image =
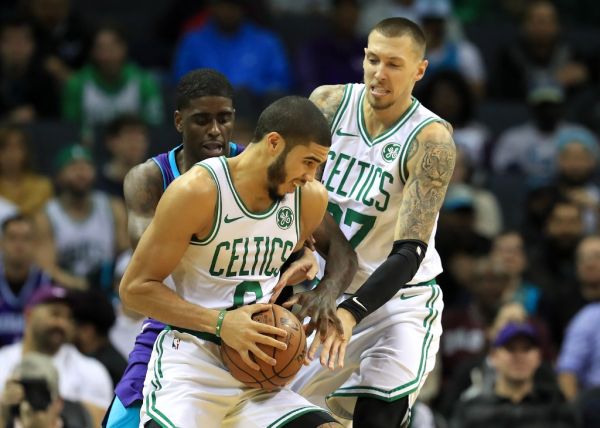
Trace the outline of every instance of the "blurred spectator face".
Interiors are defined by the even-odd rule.
[[[441,17],[431,16],[427,16],[422,18],[422,27],[426,37],[428,47],[433,48],[440,46],[443,42],[445,38],[446,32],[446,20]]]
[[[5,265],[26,269],[33,263],[35,255],[35,243],[33,226],[30,221],[23,219],[18,219],[8,223],[0,240],[3,260]]]
[[[355,34],[357,24],[360,12],[357,4],[355,0],[339,0],[335,2],[335,7],[332,11],[335,26],[340,33],[346,35],[351,36]]]
[[[224,1],[215,1],[212,7],[212,14],[217,25],[223,32],[235,32],[240,26],[242,22],[244,14],[244,11],[240,1],[228,0]]]
[[[526,258],[523,240],[521,236],[517,233],[510,233],[496,237],[493,243],[492,250],[492,258],[503,266],[507,273],[513,277],[522,275],[526,267]]]
[[[32,0],[31,9],[33,15],[38,22],[47,29],[51,29],[63,23],[68,17],[70,6],[70,0]]]
[[[546,223],[546,233],[548,237],[561,247],[566,248],[574,248],[576,244],[583,234],[583,224],[581,212],[576,205],[568,203],[557,203],[553,208]]]
[[[15,68],[20,69],[27,67],[34,53],[35,46],[31,28],[26,25],[17,25],[13,26],[8,26],[3,29],[0,38],[0,53],[3,66],[9,69]]]
[[[563,117],[563,104],[554,102],[541,102],[536,104],[532,105],[532,113],[535,124],[542,132],[550,132],[555,131],[556,127]]]
[[[26,328],[32,336],[37,348],[42,352],[53,355],[59,350],[62,345],[70,341],[74,329],[71,310],[66,303],[58,302],[52,303],[44,303],[31,308],[28,314],[26,314]]]
[[[373,109],[378,110],[386,109],[393,106],[399,100],[411,93],[415,83],[423,77],[427,64],[423,58],[421,49],[409,36],[393,37],[387,37],[377,31],[372,31],[369,35],[363,63],[364,75],[364,81],[367,88],[366,97],[369,104]]]
[[[107,29],[97,33],[93,43],[92,56],[93,61],[102,73],[109,75],[116,75],[120,72],[122,67],[125,62],[127,55],[127,47],[124,40],[118,34],[111,30]]]
[[[454,184],[459,183],[467,183],[471,174],[471,168],[470,161],[465,151],[457,147],[456,154],[456,161],[454,170],[453,175],[450,182]]]
[[[489,258],[484,258],[477,261],[474,270],[471,280],[471,290],[480,305],[487,310],[495,311],[500,307],[504,293],[510,284],[510,277],[503,266]]]
[[[555,41],[559,32],[559,23],[555,7],[550,2],[542,1],[538,1],[531,4],[525,15],[524,27],[525,33],[530,41],[539,44],[547,44]]]
[[[434,87],[431,95],[432,99],[431,108],[440,116],[452,124],[456,123],[459,116],[463,108],[464,97],[450,82],[439,81]]]
[[[516,337],[505,345],[493,349],[491,352],[492,365],[496,368],[497,373],[511,383],[521,383],[531,380],[541,363],[541,355],[539,347],[533,344],[531,340],[525,337]]]
[[[20,130],[12,129],[0,133],[0,173],[3,175],[16,175],[22,173],[26,168],[28,157],[28,153],[26,143],[26,137]]]
[[[61,170],[58,176],[58,181],[62,189],[70,193],[76,197],[84,197],[91,191],[95,177],[95,169],[93,165],[87,161],[82,159],[78,159],[71,162]]]
[[[580,244],[577,250],[577,272],[582,288],[582,292],[586,300],[591,301],[595,301],[600,299],[600,237],[596,236],[592,236],[584,239]]]
[[[109,148],[114,157],[121,161],[123,164],[130,165],[135,165],[142,162],[146,157],[149,144],[147,130],[142,126],[135,126],[126,126],[115,136],[107,142]]]
[[[192,155],[192,159],[197,159],[201,160],[210,157],[225,155],[229,156],[229,143],[233,130],[235,115],[231,98],[216,96],[206,96],[191,100],[188,106],[175,112],[175,125],[177,130],[183,134],[184,150]]]
[[[597,163],[595,156],[591,153],[585,145],[575,141],[567,144],[560,152],[558,158],[558,169],[561,180],[570,185],[577,186],[585,185],[592,179]]]

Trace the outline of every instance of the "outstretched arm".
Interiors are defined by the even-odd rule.
[[[383,264],[378,267],[352,298],[343,302],[340,307],[343,313],[338,315],[344,320],[351,316],[356,323],[383,305],[413,278],[426,254],[427,246],[453,172],[455,161],[455,146],[448,129],[440,123],[434,123],[425,127],[410,144],[408,156],[407,177],[394,234],[395,241],[390,255]]]

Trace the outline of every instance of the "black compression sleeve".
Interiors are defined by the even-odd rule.
[[[394,242],[392,251],[384,263],[380,265],[353,296],[341,303],[338,307],[343,308],[352,313],[358,323],[365,317],[376,310],[388,301],[414,277],[427,250],[427,245],[420,240],[399,240]]]

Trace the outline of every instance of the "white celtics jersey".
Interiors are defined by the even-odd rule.
[[[442,120],[413,98],[412,104],[403,116],[387,131],[374,139],[369,136],[363,116],[362,105],[365,94],[365,84],[347,84],[343,97],[332,123],[332,144],[322,178],[329,195],[328,209],[357,253],[359,265],[357,274],[347,292],[352,294],[360,287],[377,267],[385,261],[391,251],[394,239],[394,232],[404,184],[407,178],[406,164],[409,143],[426,124]],[[432,280],[442,272],[441,261],[435,248],[434,239],[436,227],[434,227],[425,257],[410,284],[417,284]]]
[[[287,195],[282,201],[275,203],[266,211],[259,213],[252,212],[246,207],[233,186],[233,182],[225,157],[206,159],[197,164],[196,168],[206,168],[217,185],[218,193],[214,222],[209,235],[202,241],[193,236],[182,259],[170,276],[165,282],[187,301],[212,309],[226,309],[256,302],[267,303],[278,280],[280,267],[292,252],[298,241],[300,224],[299,211],[301,190],[297,188],[295,193]]]

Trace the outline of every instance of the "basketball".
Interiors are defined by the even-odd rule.
[[[223,360],[233,377],[250,387],[271,390],[284,386],[291,381],[302,366],[306,355],[306,336],[302,325],[295,315],[286,309],[278,305],[272,305],[271,309],[253,314],[253,320],[287,330],[287,335],[284,339],[287,345],[287,350],[280,350],[270,346],[258,344],[261,350],[276,360],[276,365],[272,366],[255,357],[250,352],[250,357],[260,366],[260,370],[256,371],[245,364],[240,355],[236,350],[222,342],[221,353]],[[275,338],[282,339],[280,336]]]

